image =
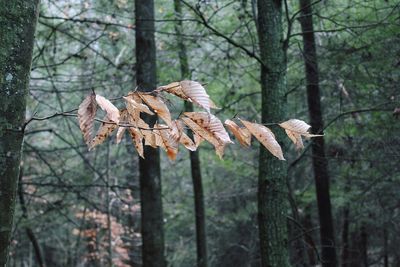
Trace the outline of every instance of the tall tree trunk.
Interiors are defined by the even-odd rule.
[[[142,236],[143,244],[142,251],[143,267],[161,267],[166,266],[164,255],[163,208],[162,210],[161,188],[160,157],[158,149],[151,148],[150,146],[145,146],[144,151],[144,155],[145,159],[139,158],[139,171],[141,203],[141,222]],[[136,80],[140,91],[153,91],[156,87],[156,51],[154,33],[155,29],[154,22],[154,4],[153,0],[135,0],[136,49]],[[157,117],[144,116],[143,118],[151,127],[155,122]]]
[[[26,104],[26,97],[28,93],[29,78],[32,56],[34,36],[38,13],[38,7],[39,0],[16,0],[12,1],[4,0],[0,0],[0,105],[0,266],[5,266],[7,262],[8,258],[14,211],[21,156],[21,151],[24,132],[24,124]]]
[[[271,155],[262,145],[260,149],[258,190],[258,214],[261,258],[262,267],[268,267],[276,266],[283,267],[288,266],[287,231],[287,222],[286,211],[288,207],[287,198],[287,188],[286,184],[287,166],[286,162],[278,160]],[[282,0],[259,0],[257,4],[258,10],[258,29],[260,52],[262,64],[261,69],[262,109],[262,122],[278,122],[283,120],[285,116],[286,61],[285,50],[283,43],[282,6]],[[278,140],[283,140],[283,133],[279,132],[277,135]]]
[[[193,186],[194,198],[195,214],[196,236],[197,260],[197,267],[207,267],[208,263],[207,258],[206,226],[205,219],[205,213],[203,192],[202,179],[199,155],[199,150],[195,151],[190,151],[190,157],[191,171]],[[189,64],[186,49],[183,38],[182,16],[182,8],[180,0],[174,0],[174,6],[177,18],[176,29],[179,53],[179,59],[181,70],[181,75],[182,79],[187,79],[190,75]],[[189,112],[193,111],[193,106],[191,102],[185,101],[185,110]],[[189,130],[188,134],[193,140],[193,134]]]
[[[320,227],[320,235],[322,250],[322,264],[324,267],[333,266],[337,266],[336,252],[335,245],[330,197],[329,186],[329,178],[327,162],[324,149],[324,141],[323,137],[313,139],[312,143],[313,165],[317,198]],[[309,114],[313,133],[323,134],[323,123],[321,106],[320,101],[319,76],[315,41],[313,29],[312,10],[310,0],[300,0],[300,7],[302,16],[300,20],[303,36],[304,57],[307,87],[307,95]]]

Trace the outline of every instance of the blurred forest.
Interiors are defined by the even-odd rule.
[[[254,267],[259,266],[400,266],[400,15],[400,2],[395,0],[314,0],[195,0],[153,1],[141,0],[41,0],[39,6],[25,116],[23,148],[16,192],[8,261],[8,266],[22,267],[39,266],[180,266]],[[116,144],[115,133],[102,144],[88,152],[75,114],[80,104],[92,91],[114,100],[141,86],[150,91],[159,86],[182,80],[191,80],[201,82],[218,108],[211,112],[223,121],[239,117],[253,122],[276,123],[295,118],[312,124],[314,133],[324,133],[324,137],[304,141],[304,149],[299,151],[276,125],[268,126],[276,133],[286,158],[285,162],[269,156],[254,138],[250,148],[245,148],[231,135],[235,144],[227,146],[221,161],[211,145],[203,142],[195,153],[181,148],[176,160],[172,162],[165,153],[148,147],[146,160],[140,160],[130,136],[126,133],[121,143]],[[168,96],[166,101],[174,119],[194,108],[178,98]],[[0,66],[0,105],[7,106],[6,82],[13,78]],[[14,30],[9,26],[0,31],[0,60],[4,61],[5,30]],[[5,175],[3,170],[0,174],[0,190],[5,190]],[[8,10],[0,8],[1,28]],[[2,237],[1,256],[9,242]],[[121,109],[122,101],[111,101]],[[0,211],[1,223],[5,221],[5,214]],[[0,156],[6,158],[6,150],[1,149]],[[280,180],[268,180],[273,174]]]

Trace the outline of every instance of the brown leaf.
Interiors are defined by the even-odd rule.
[[[116,136],[116,143],[119,144],[122,140],[124,134],[127,128],[128,127],[123,126],[119,126],[118,129]],[[124,109],[120,111],[120,124],[129,124],[128,117],[128,113],[127,109]]]
[[[289,120],[279,124],[279,126],[283,128],[288,136],[292,141],[294,143],[297,150],[304,148],[304,147],[301,136],[310,137],[314,137],[323,136],[321,135],[317,135],[311,134],[307,131],[312,127],[303,121],[296,119],[291,119]]]
[[[168,129],[167,125],[159,124],[155,124],[153,132],[157,135],[159,136],[158,140],[158,144],[167,152],[168,159],[175,160],[178,152],[178,141],[171,134],[171,129]],[[161,129],[164,128],[166,129]]]
[[[162,119],[163,119],[168,126],[171,126],[172,122],[170,113],[168,108],[164,102],[162,101],[160,97],[154,96],[149,94],[139,93],[140,92],[137,93],[140,97],[150,108],[154,110],[155,113]]]
[[[116,138],[116,143],[119,144],[122,140],[124,134],[127,128],[128,127],[119,127],[117,131]]]
[[[281,160],[285,160],[281,147],[277,141],[276,140],[275,136],[270,129],[260,124],[254,123],[240,119],[244,126],[249,130],[252,135],[256,137],[261,144],[265,147],[276,157]]]
[[[210,108],[217,108],[211,100],[204,87],[199,83],[195,81],[185,80],[180,82],[175,82],[161,87],[161,90],[175,95],[185,100],[195,103],[199,106],[203,108],[208,112],[210,112]]]
[[[91,141],[89,145],[89,150],[91,150],[96,146],[104,142],[109,135],[117,128],[117,125],[106,116],[103,120],[99,129],[96,134],[96,135]]]
[[[222,158],[226,144],[232,143],[227,133],[220,120],[212,114],[204,112],[186,112],[183,114],[187,117],[182,117],[181,120],[196,134],[202,138],[213,144],[216,150],[217,155]]]
[[[144,154],[143,143],[142,141],[143,137],[140,131],[137,129],[133,127],[129,127],[129,132],[133,142],[134,142],[135,147],[140,157],[144,158]]]
[[[224,124],[226,125],[228,129],[232,132],[242,146],[249,147],[251,143],[251,135],[248,129],[247,129],[243,127],[239,127],[234,121],[227,119]]]
[[[106,111],[107,115],[108,118],[112,121],[116,123],[119,123],[119,119],[120,115],[119,110],[108,100],[107,99],[100,95],[96,95],[96,100],[97,104],[101,107],[102,110]]]
[[[170,135],[177,141],[183,145],[189,150],[191,151],[195,151],[197,147],[196,146],[195,144],[190,138],[184,131],[183,122],[180,120],[174,120],[170,131]]]
[[[296,150],[300,150],[304,148],[303,142],[300,134],[293,132],[289,130],[285,129],[285,131],[287,135],[295,145]]]
[[[79,106],[78,110],[78,114],[79,125],[84,139],[86,144],[89,145],[92,138],[93,126],[97,108],[96,100],[96,96],[93,92],[92,94],[88,95],[84,100]]]
[[[224,143],[233,143],[230,139],[229,135],[228,134],[223,126],[222,122],[215,116],[209,113],[203,112],[185,112],[184,115],[189,118],[201,127],[211,133],[219,142]]]

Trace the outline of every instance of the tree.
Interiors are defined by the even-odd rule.
[[[287,166],[284,161],[279,161],[274,158],[262,147],[260,149],[259,169],[258,192],[258,215],[261,257],[261,262],[263,267],[272,266],[277,266],[281,267],[288,266],[287,235],[287,220],[286,216],[287,204],[287,189],[286,184]],[[261,76],[260,76],[262,95],[262,123],[269,121],[282,121],[285,115],[285,91],[286,63],[285,49],[283,39],[282,8],[282,1],[278,0],[259,0],[257,4],[258,10],[258,31],[261,61]],[[282,135],[277,133],[277,139],[282,140]]]
[[[335,243],[329,186],[329,180],[328,163],[325,154],[324,138],[320,137],[312,140],[312,157],[315,183],[318,207],[318,211],[320,227],[320,235],[322,251],[322,264],[327,267],[332,266],[337,266]],[[319,75],[316,47],[313,27],[312,10],[312,3],[308,0],[300,0],[300,5],[302,17],[300,19],[301,26],[303,34],[303,50],[307,88],[307,95],[309,115],[313,132],[317,134],[323,134],[323,126],[322,112],[320,100]]]
[[[2,1],[0,3],[2,7],[0,11],[0,23],[2,26],[0,30],[1,41],[0,42],[0,97],[0,266],[5,266],[8,260],[9,248],[12,228],[16,194],[20,167],[21,151],[24,134],[25,113],[30,71],[32,56],[34,36],[38,13],[38,0],[30,0]]]
[[[191,173],[193,185],[194,199],[195,213],[196,235],[197,263],[197,267],[207,267],[207,246],[206,229],[205,214],[203,190],[201,168],[198,149],[195,151],[190,151],[190,157]],[[181,73],[182,79],[187,79],[190,75],[189,64],[185,44],[183,39],[182,14],[182,6],[180,0],[174,0],[174,8],[178,20],[177,22],[176,29],[178,42],[179,56],[179,60],[181,68]],[[193,103],[185,101],[185,109],[188,113],[193,111]],[[193,134],[188,131],[188,136],[193,139]]]
[[[142,251],[143,267],[149,267],[153,266],[158,267],[165,266],[164,249],[163,212],[161,194],[161,179],[159,150],[146,146],[144,149],[144,158],[139,158],[139,169],[141,208],[141,223],[143,246]],[[148,91],[153,91],[156,87],[156,51],[154,33],[155,29],[154,22],[154,4],[153,0],[135,0],[136,47],[136,80],[139,90]],[[147,116],[143,119],[150,125],[154,125],[156,118]]]

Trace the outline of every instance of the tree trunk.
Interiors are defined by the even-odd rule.
[[[194,198],[195,214],[196,236],[197,260],[197,267],[207,267],[208,263],[207,258],[206,225],[205,220],[205,213],[203,192],[202,179],[199,155],[199,150],[195,151],[190,151],[190,157],[191,171],[193,186]],[[184,43],[182,34],[183,30],[181,18],[182,18],[182,9],[180,0],[174,0],[174,6],[177,18],[176,29],[177,37],[178,41],[179,57],[182,79],[188,79],[190,75],[189,65],[186,51],[186,47]],[[193,106],[191,102],[185,101],[185,111],[189,112],[193,111]],[[189,130],[188,134],[193,140],[193,134]]]
[[[335,245],[330,197],[329,186],[329,178],[327,162],[324,149],[324,141],[323,137],[313,139],[312,143],[313,167],[317,198],[320,227],[320,235],[322,251],[321,255],[322,259],[322,264],[324,267],[337,266],[336,252]],[[300,0],[300,7],[302,16],[300,20],[303,34],[303,40],[305,68],[307,87],[307,95],[309,114],[313,133],[323,134],[323,123],[321,106],[320,101],[319,76],[315,41],[313,29],[312,10],[310,0]]]
[[[38,7],[39,0],[16,0],[12,1],[4,0],[0,0],[0,105],[0,266],[5,266],[7,262],[8,258],[14,211],[21,156],[21,151],[24,132],[24,126],[26,103],[26,97],[28,93],[29,79],[32,56],[34,36],[38,13]]]
[[[139,160],[141,207],[141,224],[143,245],[142,251],[143,267],[162,267],[166,265],[164,254],[163,208],[162,210],[161,187],[160,161],[159,150],[146,145],[144,148],[144,155],[145,159],[140,158]],[[154,22],[154,4],[153,0],[135,0],[135,7],[136,43],[136,80],[140,91],[153,91],[156,87],[156,51],[154,33],[155,29]],[[155,122],[157,117],[143,116],[143,118],[151,127]]]
[[[276,160],[265,148],[261,146],[260,150],[258,192],[258,214],[261,258],[262,267],[270,267],[275,266],[283,267],[288,266],[287,229],[287,223],[286,210],[288,209],[286,180],[287,170],[287,162]],[[282,12],[282,1],[274,0],[259,0],[257,4],[258,10],[258,29],[260,52],[262,64],[261,69],[262,109],[262,123],[271,122],[278,122],[283,120],[285,116],[286,61],[283,37]],[[277,133],[277,140],[283,140],[283,131]]]

